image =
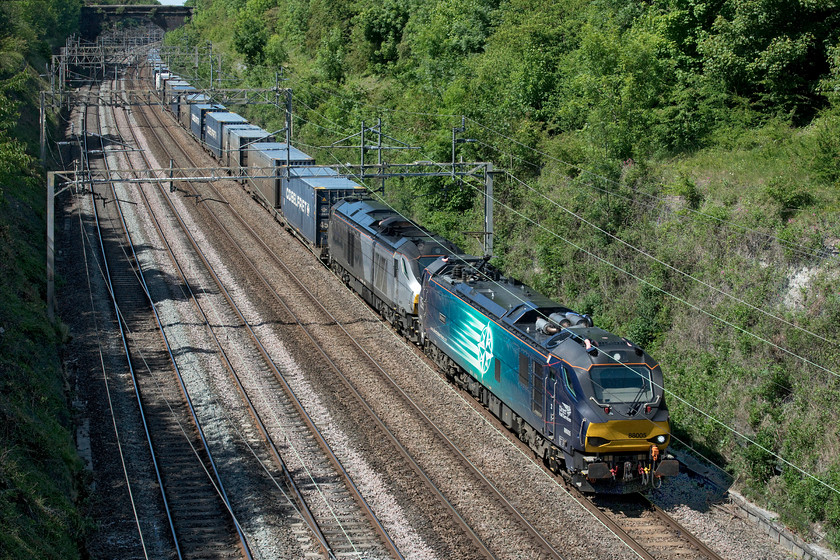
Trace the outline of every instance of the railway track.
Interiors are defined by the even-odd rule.
[[[240,246],[235,262],[264,273],[260,289],[266,293],[261,301],[270,308],[280,331],[305,331],[307,339],[319,347],[318,356],[310,358],[314,368],[324,370],[313,375],[320,382],[334,384],[327,391],[340,396],[335,403],[348,409],[367,408],[364,414],[356,412],[357,423],[375,424],[380,417],[387,419],[383,423],[356,437],[377,443],[382,453],[403,456],[399,463],[382,464],[385,469],[401,470],[417,456],[412,475],[402,482],[403,489],[425,487],[429,495],[420,498],[431,513],[422,513],[433,523],[449,518],[444,538],[449,544],[444,557],[578,557],[560,554],[565,542],[556,535],[542,535],[527,518],[533,518],[532,513],[521,513],[474,463],[446,434],[446,428],[438,428],[425,412],[427,405],[412,398],[401,387],[403,382],[388,378],[393,365],[379,366],[383,359],[368,352],[358,343],[336,343],[339,338],[368,340],[373,336],[371,322],[332,311],[321,305],[327,291],[310,289],[309,282],[301,277],[301,267],[278,257],[276,249],[261,244],[262,239],[233,208],[235,204],[229,202],[216,206],[212,201],[226,200],[221,192],[199,185],[195,193],[210,204],[194,204],[203,211],[212,206],[223,215],[215,227],[229,230],[229,244]],[[239,390],[245,394],[276,393],[279,385],[250,385],[245,380]],[[687,558],[715,556],[659,556],[670,544],[653,551],[637,552],[641,557]],[[325,531],[331,540],[339,540],[349,524]],[[197,167],[184,152],[174,159],[186,167]],[[310,479],[330,478],[330,471],[317,467]],[[248,319],[246,310],[240,313],[239,328],[250,321],[256,324],[263,319]],[[215,322],[230,323],[237,318],[226,314]],[[427,426],[421,431],[405,431],[406,425]],[[163,125],[144,122],[149,131],[161,129]],[[476,495],[494,496],[476,506]],[[628,526],[628,532],[645,533],[645,528]],[[195,279],[184,273],[182,282],[189,286]],[[361,516],[356,512],[348,512],[342,516],[356,520]],[[261,404],[254,404],[251,416],[258,417]],[[304,314],[301,309],[319,309],[318,315]],[[423,468],[433,464],[447,464],[446,468]],[[314,494],[324,491],[313,484],[310,490]],[[418,443],[402,445],[400,440],[413,440]],[[430,441],[441,449],[431,451]],[[341,498],[332,495],[331,500],[341,503]],[[305,441],[308,437],[303,433],[296,435]],[[255,331],[268,330],[257,325]],[[452,520],[456,520],[457,529],[452,528]],[[487,521],[495,516],[494,525]],[[445,496],[456,496],[450,502]],[[238,220],[241,226],[231,227]],[[345,376],[339,383],[335,378]]]
[[[302,279],[287,267],[283,260],[268,248],[240,214],[231,210],[228,203],[218,208],[226,210],[226,216],[216,221],[216,225],[227,232],[229,241],[236,247],[254,274],[260,277],[266,292],[272,294],[275,302],[280,302],[285,322],[295,323],[297,329],[303,329],[309,342],[315,346],[334,374],[332,383],[341,382],[332,392],[345,394],[356,400],[344,406],[367,409],[367,421],[358,425],[374,425],[379,431],[367,436],[372,441],[382,440],[381,433],[390,441],[395,453],[407,461],[422,484],[438,497],[470,539],[469,547],[474,547],[490,558],[514,552],[508,536],[519,534],[516,544],[518,552],[539,557],[563,558],[561,554],[471,462],[434,423],[414,400],[399,387],[355,339],[366,335],[348,331],[320,302],[321,294],[313,294]],[[486,528],[484,538],[478,536],[452,503],[443,498],[443,493],[379,417],[372,405],[386,401],[392,410],[410,410],[414,418],[401,420],[397,423],[425,426],[424,433],[414,434],[412,439],[425,441],[425,451],[414,450],[415,454],[428,454],[431,448],[436,446],[434,459],[438,478],[443,470],[447,479],[457,485],[476,488],[470,499],[475,500],[477,495],[486,497],[479,511],[486,516],[514,523],[513,528],[498,521],[496,526]],[[346,372],[349,364],[360,364],[378,378],[373,381],[387,392],[363,397]],[[195,197],[214,201],[225,201],[224,194],[214,189],[195,188]],[[302,305],[310,310],[310,315],[305,318],[296,307]],[[340,339],[351,342],[341,344],[342,352],[335,352]],[[186,162],[188,167],[201,167],[187,157]],[[222,228],[222,222],[230,225],[234,220],[239,227]],[[490,541],[494,540],[495,553],[482,540]],[[313,309],[318,309],[318,317],[310,316]],[[306,324],[315,324],[317,328],[306,328]],[[458,489],[446,488],[450,495]],[[289,293],[290,286],[294,286],[295,293]],[[161,126],[148,126],[153,131]],[[268,254],[270,265],[264,261]],[[349,347],[353,354],[345,354]],[[448,470],[439,466],[447,464]]]
[[[177,208],[161,188],[155,192],[181,229],[175,234],[184,235],[191,241],[191,251],[200,256],[199,266],[191,266],[192,274],[185,273],[173,251],[169,250],[185,285],[203,287],[205,294],[211,284],[218,293],[224,295],[224,302],[208,303],[203,296],[203,303],[192,293],[191,298],[211,331],[220,330],[213,335],[221,353],[226,356],[227,369],[261,434],[271,447],[273,457],[282,470],[285,479],[312,530],[325,552],[331,557],[355,556],[376,557],[401,557],[336,458],[313,424],[293,393],[284,383],[282,375],[263,349],[263,343],[246,320],[184,222]],[[264,423],[257,409],[259,403],[253,403],[248,395],[271,395],[273,406]],[[248,363],[235,366],[227,356],[246,356]],[[211,320],[202,308],[213,307],[213,314],[221,319]],[[274,443],[271,434],[281,434],[282,443]],[[262,363],[256,363],[251,357],[263,356]],[[196,268],[204,268],[204,275],[195,273]],[[284,401],[278,396],[286,394],[289,398]]]
[[[641,558],[652,560],[721,560],[720,556],[704,543],[663,511],[640,494],[618,497],[598,496],[593,498],[581,497],[585,500],[591,500],[593,507],[597,509],[596,515],[604,515],[606,523],[610,523],[613,527]]]
[[[161,529],[169,531],[171,548],[166,556],[180,558],[236,558],[249,557],[247,544],[242,536],[237,540],[234,521],[219,494],[217,485],[207,474],[213,470],[211,457],[199,436],[199,428],[194,424],[190,408],[172,371],[173,357],[161,344],[161,328],[151,310],[136,251],[127,232],[116,191],[95,188],[90,192],[100,234],[99,240],[105,262],[108,266],[108,281],[120,322],[123,326],[124,347],[143,420],[146,435],[160,488],[161,509],[165,514]],[[85,113],[83,130],[90,131],[92,123],[98,132],[86,137],[95,144],[86,146],[86,153],[101,152],[97,162],[109,166],[108,146],[101,141],[107,134],[103,129],[98,107],[93,105]]]
[[[233,554],[230,544],[219,538],[215,538],[213,531],[213,523],[208,523],[206,518],[215,519],[225,519],[216,512],[203,516],[202,512],[208,510],[203,504],[199,504],[199,496],[195,493],[194,485],[189,484],[195,480],[185,478],[187,470],[184,466],[175,467],[175,476],[170,477],[177,487],[173,490],[168,489],[163,493],[164,501],[170,491],[178,498],[185,493],[191,496],[192,509],[178,511],[178,503],[183,500],[175,500],[174,504],[169,507],[173,510],[170,516],[177,557],[198,557],[202,558],[229,557]],[[130,296],[132,292],[131,288],[135,286],[137,278],[131,278],[130,272],[125,282],[118,283],[118,289],[120,297],[130,298],[135,303],[144,299],[144,295],[151,299],[148,288],[141,290],[143,294],[137,294]],[[178,444],[178,438],[173,442],[169,434],[178,433],[177,427],[181,425],[181,431],[185,431],[181,424],[163,429],[158,425],[152,426],[152,430],[161,429],[164,435],[161,439],[159,432],[154,440],[163,439],[163,444],[158,440],[155,446],[162,446],[166,449],[175,449]],[[212,461],[207,465],[210,453],[205,445],[205,470],[212,469],[215,475],[213,483],[218,493],[224,494],[224,489],[220,478]],[[122,196],[114,194],[105,204],[116,202],[109,207],[117,210],[127,198],[124,192]],[[250,557],[248,545],[241,528],[234,520],[234,524],[237,530],[246,557]],[[172,403],[177,400],[171,395],[164,395],[162,399],[158,399],[158,404],[173,408]],[[197,529],[202,534],[197,541],[189,538],[189,529]],[[299,530],[296,534],[290,535],[290,539],[300,542],[306,540],[307,535],[301,535]],[[142,271],[132,247],[131,255],[138,272],[142,277]],[[255,493],[270,503],[276,499],[270,497],[268,492]],[[140,316],[134,312],[136,308],[142,308],[142,303],[132,307],[129,311],[132,318]],[[180,380],[180,385],[184,396],[189,400],[188,391],[184,382]],[[186,526],[191,519],[198,519],[199,528]],[[300,556],[308,552],[297,547],[291,555]],[[125,232],[129,231],[121,215],[119,220]],[[232,519],[233,514],[229,503],[225,500],[225,505]],[[190,412],[200,433],[200,427],[195,417],[195,411]],[[151,389],[142,391],[146,394],[152,394],[155,388],[153,383]],[[158,322],[158,329],[165,334],[165,329]],[[176,360],[169,351],[169,357],[173,364]],[[289,517],[288,512],[278,517],[285,519]],[[185,545],[182,550],[178,543],[184,541]],[[105,137],[105,134],[97,134],[97,138]],[[113,132],[110,136],[112,140],[117,135]],[[165,481],[160,481],[161,487],[165,486]],[[155,373],[157,368],[151,368],[152,373]],[[276,555],[269,553],[267,557],[273,557]],[[289,555],[286,550],[281,556]],[[315,468],[315,476],[320,475]],[[277,552],[276,547],[272,547],[273,552]],[[144,401],[151,400],[145,396]],[[184,442],[180,441],[183,449]],[[176,350],[176,353],[185,354]],[[159,383],[157,389],[161,388]],[[120,139],[121,144],[125,143]],[[182,536],[186,534],[186,539]]]

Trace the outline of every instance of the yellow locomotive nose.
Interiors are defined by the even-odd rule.
[[[670,427],[668,421],[654,422],[647,420],[614,420],[602,423],[591,423],[587,429],[585,447],[586,453],[613,453],[636,452],[647,452],[654,443],[660,450],[664,450],[669,442]]]

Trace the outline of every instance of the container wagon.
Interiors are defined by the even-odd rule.
[[[255,194],[260,202],[271,208],[279,208],[281,204],[281,183],[284,176],[286,167],[305,166],[315,166],[315,159],[295,148],[284,143],[265,143],[259,142],[251,145],[250,160],[247,173],[250,184],[256,190]]]
[[[218,104],[208,103],[200,103],[191,105],[190,110],[190,130],[194,137],[204,143],[204,129],[206,114],[210,112],[220,112],[226,110],[224,106]]]
[[[208,148],[217,159],[221,160],[223,145],[223,136],[225,128],[231,125],[238,125],[247,124],[247,118],[232,112],[208,112],[205,116],[204,137]]]
[[[334,170],[328,167],[312,166],[292,168],[289,171],[289,178],[282,181],[282,199],[281,203],[287,226],[295,233],[316,248],[321,250],[321,258],[325,257],[327,248],[330,209],[336,203],[349,197],[365,195],[365,188],[346,177],[341,176]]]

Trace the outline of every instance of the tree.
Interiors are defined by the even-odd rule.
[[[316,56],[316,65],[319,70],[326,80],[338,83],[342,81],[344,77],[344,41],[341,32],[338,28],[333,28],[322,40]]]
[[[463,64],[465,57],[482,51],[493,28],[493,17],[498,4],[491,0],[470,0],[465,2],[456,0],[438,0],[434,2],[423,2],[409,20],[406,29],[406,40],[412,56],[417,58],[420,69],[420,79],[429,81],[428,85],[435,86],[454,77]]]
[[[268,40],[264,50],[266,61],[270,66],[278,67],[284,64],[288,59],[288,54],[285,48],[283,39],[278,34],[273,34]]]
[[[409,17],[410,7],[405,0],[385,0],[382,4],[372,5],[358,15],[355,23],[361,27],[363,36],[368,48],[367,57],[369,62],[375,65],[385,64],[397,61],[399,57],[398,47],[402,39],[404,29]]]
[[[730,93],[746,96],[766,110],[790,113],[801,123],[810,118],[824,101],[817,94],[818,81],[829,73],[828,49],[837,44],[840,33],[840,7],[834,2],[807,2],[800,0],[754,0],[742,1],[728,0],[715,20],[710,32],[698,45],[705,72],[714,79],[719,80]]]
[[[264,49],[268,38],[268,34],[262,19],[259,18],[248,11],[241,12],[234,26],[233,41],[233,46],[236,51],[244,56],[247,64],[252,66],[261,64],[264,59]]]

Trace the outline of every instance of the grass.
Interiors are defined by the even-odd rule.
[[[37,141],[36,113],[38,84],[32,71],[24,71],[13,88],[5,88],[6,94],[17,100],[23,113],[8,115],[16,119],[0,132],[0,178],[2,185],[0,196],[0,349],[0,558],[44,558],[67,559],[78,558],[85,525],[74,504],[81,464],[76,454],[71,435],[71,422],[64,390],[60,356],[62,334],[47,319],[45,311],[45,182],[35,169],[32,159],[20,152],[21,142],[10,138],[22,138],[32,151]],[[14,130],[12,137],[4,130]]]

